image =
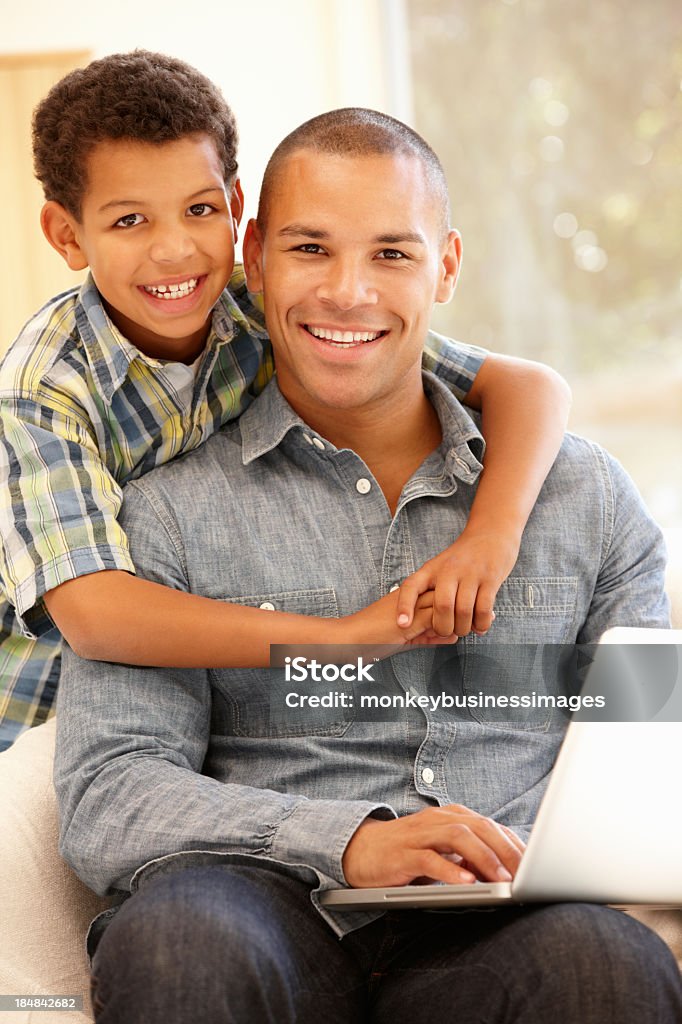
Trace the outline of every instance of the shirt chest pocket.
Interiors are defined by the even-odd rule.
[[[278,738],[308,736],[342,736],[349,727],[352,713],[338,696],[345,690],[342,683],[313,678],[310,671],[306,680],[300,680],[301,670],[291,666],[287,669],[241,669],[217,670],[211,673],[214,690],[213,707],[213,734],[258,738]],[[338,608],[334,588],[319,588],[278,592],[273,591],[250,595],[224,598],[232,603],[274,611],[328,618],[338,618]]]
[[[553,652],[574,639],[577,577],[510,577],[500,588],[495,605],[496,619],[488,634],[480,638],[472,634],[465,638],[460,654],[460,667],[463,689],[469,700],[469,712],[476,721],[496,729],[542,731],[550,728],[553,720],[566,720],[561,700],[561,681],[552,667],[555,663]]]

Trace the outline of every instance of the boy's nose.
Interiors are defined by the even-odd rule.
[[[196,248],[192,235],[181,226],[171,228],[166,228],[155,233],[150,250],[150,257],[154,262],[163,263],[180,263],[193,255]]]

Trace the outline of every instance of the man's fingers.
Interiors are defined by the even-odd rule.
[[[438,816],[433,815],[429,824],[434,826],[434,831],[429,834],[429,840],[435,842],[439,827],[447,832],[446,841],[460,843],[468,841],[462,829],[467,828],[491,851],[501,866],[505,867],[513,877],[517,869],[525,847],[521,840],[508,828],[464,806],[453,804],[434,810]],[[480,871],[481,863],[470,857],[467,851],[470,847],[460,849],[459,846],[447,849],[437,846],[440,852],[457,853]],[[483,858],[489,870],[495,867],[490,860]],[[490,881],[503,879],[493,877],[489,874],[483,876]],[[478,849],[475,843],[472,848]]]
[[[501,842],[491,831],[482,828],[476,819],[471,819],[471,824],[462,822],[439,830],[439,836],[433,836],[430,844],[440,853],[457,853],[481,879],[489,882],[511,881],[519,861],[519,853],[507,837]]]
[[[525,851],[526,847],[525,843],[507,826],[501,824],[500,827],[514,844],[522,855]]]
[[[414,872],[413,881],[419,878],[424,877],[449,884],[473,884],[476,880],[476,875],[458,864],[453,863],[435,851],[430,849],[417,851],[412,864],[410,874]]]

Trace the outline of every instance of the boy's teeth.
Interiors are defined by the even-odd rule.
[[[153,286],[144,286],[144,290],[157,297],[161,297],[169,301],[186,296],[195,290],[197,285],[198,279],[190,279],[186,281],[176,284]]]
[[[372,341],[379,337],[382,331],[370,332],[364,332],[338,331],[314,327],[308,325],[307,328],[310,333],[317,338],[339,344],[358,344],[363,342]]]

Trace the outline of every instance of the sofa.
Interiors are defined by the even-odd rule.
[[[89,922],[111,902],[91,894],[59,857],[56,802],[52,786],[52,764],[56,723],[54,719],[23,734],[12,748],[0,755],[0,973],[0,995],[83,996],[83,1010],[40,1010],[22,1009],[12,1013],[11,1024],[85,1024],[92,1021],[87,964],[84,941]],[[682,969],[682,911],[642,909],[633,914],[656,930],[671,947]],[[673,605],[673,625],[682,629],[682,552],[678,530],[668,543],[672,556],[666,585]]]

